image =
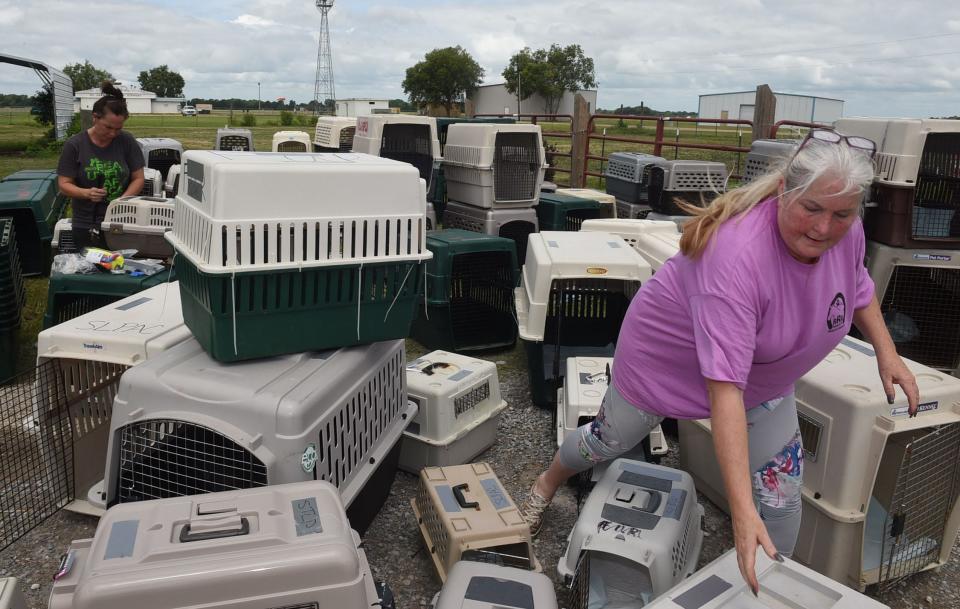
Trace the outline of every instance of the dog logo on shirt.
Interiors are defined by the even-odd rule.
[[[829,332],[837,331],[843,328],[845,324],[846,312],[846,305],[845,298],[842,292],[838,292],[832,301],[829,307],[826,323]]]

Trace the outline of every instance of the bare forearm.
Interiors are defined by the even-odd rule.
[[[733,384],[707,380],[707,384],[711,406],[711,424],[716,455],[726,490],[732,516],[753,509],[752,488],[749,470],[749,455],[745,409],[743,403],[742,392]]]
[[[58,187],[61,193],[65,196],[73,199],[88,200],[90,195],[89,194],[90,189],[80,187],[71,181],[67,181],[61,178],[58,182]]]
[[[895,346],[884,321],[879,303],[874,295],[868,306],[854,312],[853,321],[856,326],[879,354],[896,354]]]
[[[133,178],[121,196],[127,196],[138,195],[142,191],[145,181],[143,177]]]

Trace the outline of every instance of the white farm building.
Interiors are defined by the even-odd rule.
[[[774,121],[788,120],[805,122],[832,123],[843,116],[843,100],[829,98],[781,93],[774,93],[777,102]],[[699,95],[698,117],[706,119],[740,119],[753,120],[756,94],[756,90],[750,91]]]
[[[179,113],[180,107],[186,102],[183,97],[170,98],[166,97],[159,97],[154,93],[131,86],[119,84],[117,86],[123,93],[128,111],[132,114],[174,114]],[[103,94],[99,87],[86,90],[76,91],[74,95],[74,113],[83,110],[91,110],[95,102],[101,98]]]

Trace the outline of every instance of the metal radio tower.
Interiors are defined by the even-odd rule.
[[[328,20],[328,14],[334,4],[334,0],[315,0],[316,8],[320,11],[322,16],[318,51],[314,95],[318,114],[335,114],[335,108],[327,108],[322,105],[327,99],[334,100],[335,96],[334,82]]]

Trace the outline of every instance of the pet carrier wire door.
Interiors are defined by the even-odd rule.
[[[163,609],[263,607],[290,609],[368,609],[381,603],[359,537],[351,528],[336,488],[320,480],[195,497],[173,498],[112,507],[101,520],[92,539],[73,541],[53,586],[48,609]]]
[[[630,301],[642,282],[651,276],[650,265],[619,236],[598,232],[548,232],[532,234],[528,244],[527,260],[521,272],[521,285],[514,291],[519,337],[525,341],[532,398],[536,405],[554,408],[557,388],[562,384],[566,358],[573,356],[612,356],[622,320]]]
[[[318,479],[328,481],[338,487],[353,525],[362,534],[386,499],[396,470],[402,432],[417,413],[417,405],[407,401],[402,340],[373,343],[335,350],[303,353],[229,364],[214,361],[195,340],[191,339],[123,375],[114,405],[107,461],[107,505]]]
[[[800,140],[792,140],[760,139],[752,142],[745,161],[743,179],[741,184],[746,184],[767,173],[776,165],[784,163],[793,155],[800,143]]]
[[[900,354],[930,367],[952,372],[960,368],[960,277],[960,251],[950,250],[902,249],[868,241],[866,252],[866,266],[875,283],[876,293],[887,326]]]
[[[357,124],[353,144],[353,151],[392,159],[410,164],[416,167],[421,177],[429,188],[432,175],[433,161],[440,158],[440,150],[436,126],[436,119],[432,117],[404,115],[372,115],[357,118]]]
[[[357,121],[356,117],[319,116],[316,124],[313,142],[313,152],[348,152],[352,150]]]
[[[173,255],[173,248],[164,238],[164,233],[172,229],[174,221],[174,200],[158,197],[131,196],[118,198],[109,203],[101,227],[101,233],[108,248],[112,250],[133,249],[137,250],[136,258],[167,258]]]
[[[55,226],[53,236],[51,242],[51,251],[52,255],[71,253],[77,252],[72,232],[72,218],[65,218],[58,221]]]
[[[615,152],[610,154],[604,173],[606,192],[622,202],[630,204],[646,204],[648,200],[649,176],[648,166],[667,162],[664,158],[653,155],[631,152]]]
[[[450,570],[448,577],[441,590],[431,601],[430,609],[505,609],[511,608],[534,609],[558,609],[556,595],[552,581],[545,574],[514,568],[466,560],[456,562]]]
[[[616,217],[619,219],[645,219],[651,211],[650,205],[644,204],[639,204],[631,203],[617,199],[616,202]]]
[[[679,252],[679,243],[681,235],[676,224],[668,221],[617,219],[586,220],[583,224],[580,231],[589,231],[604,232],[620,236],[647,261],[654,273],[660,270],[665,262]]]
[[[410,400],[418,405],[418,413],[404,433],[399,468],[417,474],[423,467],[456,465],[468,463],[496,441],[498,421],[507,404],[501,397],[496,367],[494,363],[443,351],[433,351],[407,364],[406,376]]]
[[[523,519],[516,505],[488,463],[479,462],[470,464],[444,467],[427,467],[420,471],[418,492],[410,502],[423,539],[441,581],[445,582],[451,569],[457,561],[467,560],[537,571],[542,568],[533,551],[529,526]]]
[[[444,227],[450,229],[458,229],[507,238],[514,242],[518,261],[522,266],[525,258],[529,236],[539,230],[539,223],[535,209],[531,207],[523,208],[489,209],[477,207],[450,200],[444,212]]]
[[[164,179],[158,170],[148,168],[144,168],[144,184],[138,196],[149,197],[163,197]]]
[[[500,207],[528,207],[536,205],[544,175],[546,163],[540,127],[536,125],[470,124],[456,124],[449,127],[443,162],[449,200],[483,208]]]
[[[254,142],[252,133],[249,129],[224,127],[217,130],[214,149],[224,151],[254,151]]]
[[[577,231],[585,220],[612,216],[615,210],[610,206],[601,206],[598,201],[559,193],[541,193],[536,210],[540,230],[561,231]]]
[[[890,609],[890,607],[830,579],[789,559],[781,563],[773,561],[761,550],[757,550],[755,569],[759,584],[759,593],[755,598],[740,573],[735,550],[730,550],[666,592],[650,604],[645,605],[646,609],[733,609],[745,608],[756,609],[780,609],[801,607],[805,609]]]
[[[649,166],[644,170],[649,170],[648,190],[649,204],[653,213],[669,216],[688,215],[677,203],[681,202],[698,207],[705,207],[717,196],[725,191],[728,174],[726,166],[723,162],[677,160],[673,160]]]
[[[288,152],[292,153],[301,152],[311,152],[312,144],[309,134],[303,131],[280,131],[273,134],[272,145],[272,152]]]
[[[183,187],[175,200],[174,229],[164,235],[176,249],[175,267],[180,278],[185,321],[199,341],[218,361],[232,361],[408,337],[425,268],[421,265],[433,256],[426,246],[424,185],[414,168],[404,163],[362,154],[255,154],[202,151],[187,151]]]
[[[688,474],[679,470],[621,458],[613,461],[589,495],[567,540],[567,548],[557,567],[558,573],[572,592],[567,606],[571,609],[629,607],[641,607],[693,573],[700,555],[703,538],[701,527],[703,508],[698,504],[694,482]]]
[[[65,384],[64,407],[72,424],[72,479],[77,499],[65,507],[71,511],[99,515],[103,511],[104,499],[101,495],[111,414],[121,374],[130,367],[140,364],[190,337],[189,331],[183,323],[178,286],[174,283],[159,285],[41,332],[37,337],[38,367],[54,363]],[[40,386],[38,390],[42,395],[57,396],[57,388]]]
[[[458,352],[513,348],[517,334],[513,306],[513,291],[519,280],[514,241],[509,239],[456,229],[446,229],[428,234],[426,242],[434,257],[427,263],[426,302],[418,305],[419,313],[411,328],[411,337],[430,349],[442,349]]]
[[[162,180],[166,181],[171,166],[180,164],[184,146],[178,141],[171,138],[136,138],[143,153],[146,167],[154,169],[161,173]]]
[[[960,198],[960,121],[932,119],[870,119],[853,118],[837,120],[837,129],[846,134],[859,135],[873,139],[878,147],[875,162],[877,171],[864,218],[864,228],[868,239],[897,247],[920,248],[960,249]]]

